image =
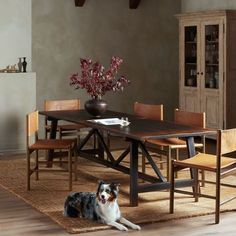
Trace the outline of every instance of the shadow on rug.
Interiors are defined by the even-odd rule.
[[[175,207],[175,214],[169,214],[169,192],[163,191],[139,194],[139,207],[129,207],[129,176],[111,169],[88,161],[84,159],[79,158],[78,171],[78,181],[73,182],[73,192],[82,191],[90,191],[95,192],[97,187],[98,180],[104,180],[109,182],[113,181],[121,184],[119,196],[118,200],[121,211],[124,217],[138,224],[151,223],[170,220],[210,214],[214,213],[214,201],[209,199],[200,198],[199,202],[195,203],[193,198],[176,194]],[[32,206],[39,211],[50,217],[54,221],[63,227],[68,233],[80,233],[84,232],[102,230],[110,228],[109,226],[99,224],[96,222],[78,218],[69,218],[62,215],[64,202],[65,198],[68,194],[68,178],[66,173],[40,173],[40,181],[35,181],[32,175],[32,191],[26,191],[26,161],[23,159],[17,159],[13,160],[0,160],[0,185],[5,189],[11,192]],[[221,211],[230,211],[236,209],[236,199],[222,206]],[[222,201],[225,197],[235,194],[235,189],[229,188],[222,188]],[[202,191],[210,192],[214,193],[215,186],[206,184]],[[232,176],[225,179],[228,183],[233,183],[236,177]],[[182,171],[182,175],[189,175],[189,171]],[[207,175],[208,179],[214,177]],[[214,222],[214,216],[211,221]]]

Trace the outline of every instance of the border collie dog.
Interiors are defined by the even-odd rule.
[[[64,216],[75,217],[81,217],[93,220],[115,227],[120,230],[128,231],[127,227],[123,226],[125,225],[131,228],[136,230],[140,230],[142,228],[138,225],[134,224],[121,216],[121,213],[117,202],[118,190],[119,184],[111,183],[107,183],[100,181],[98,186],[97,193],[87,192],[81,192],[73,193],[68,196],[65,201],[64,208]]]

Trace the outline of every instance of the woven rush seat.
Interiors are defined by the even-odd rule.
[[[181,161],[175,161],[175,164],[179,166],[187,166],[190,168],[202,168],[202,169],[215,172],[217,167],[216,156],[214,155],[202,153],[198,153],[198,154],[191,158],[186,159]],[[221,161],[221,169],[224,169],[236,163],[236,159],[222,156]]]
[[[63,139],[58,140],[50,139],[39,139],[33,144],[29,146],[29,150],[41,149],[45,149],[47,150],[55,148],[55,144],[58,149],[64,149],[73,148],[76,143],[76,139]]]
[[[168,146],[173,149],[178,148],[178,149],[185,148],[183,149],[187,148],[187,146],[185,141],[177,138],[169,138],[162,140],[163,139],[158,140],[150,139],[145,140],[149,143],[147,144],[151,144],[155,145],[168,147]],[[203,147],[203,143],[198,143],[196,142],[194,143],[195,147]]]

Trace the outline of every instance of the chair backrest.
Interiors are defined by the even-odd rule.
[[[27,136],[30,136],[34,134],[38,131],[39,126],[38,125],[38,111],[34,111],[36,112],[32,112],[28,114],[27,113],[26,120],[26,132]]]
[[[30,142],[32,142],[32,138],[31,140],[32,137],[34,141],[38,139],[38,131],[39,127],[38,116],[38,111],[34,111],[36,112],[32,112],[26,115],[26,144],[28,148]]]
[[[236,128],[232,129],[222,130],[218,130],[217,145],[218,150],[217,150],[221,155],[235,151],[236,151]]]
[[[139,103],[140,102],[135,102],[134,105],[134,114],[141,117],[156,120],[163,120],[163,105],[161,104],[155,105]]]
[[[62,110],[76,110],[80,109],[80,99],[71,99],[69,100],[45,100],[44,105],[44,109],[45,111]]]
[[[80,108],[80,99],[70,99],[68,100],[45,100],[44,103],[44,110],[47,111],[64,110],[79,110]],[[46,127],[48,125],[48,121],[46,115],[45,117],[45,121],[44,123]],[[45,135],[47,135],[47,132],[45,132]]]
[[[193,112],[183,111],[175,108],[174,117],[175,122],[180,124],[193,126],[205,128],[206,126],[205,112]]]

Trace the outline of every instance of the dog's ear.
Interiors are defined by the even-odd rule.
[[[105,182],[103,180],[99,180],[98,182],[97,195],[101,187]]]
[[[103,180],[98,180],[98,185],[100,186],[105,183]]]
[[[111,183],[112,188],[117,189],[115,190],[119,191],[120,183]]]

